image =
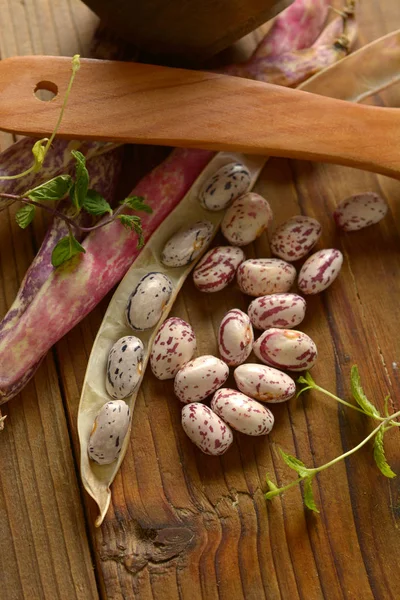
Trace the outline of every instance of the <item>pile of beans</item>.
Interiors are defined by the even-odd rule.
[[[196,350],[196,335],[190,324],[177,317],[166,319],[159,328],[151,349],[150,363],[153,374],[160,380],[174,379],[174,394],[185,405],[182,410],[182,426],[188,437],[205,453],[218,456],[228,450],[233,440],[232,429],[251,436],[267,435],[273,427],[275,417],[265,404],[288,401],[296,393],[295,381],[284,371],[295,372],[311,369],[317,360],[317,346],[306,333],[294,329],[304,320],[307,301],[298,294],[290,291],[296,280],[299,292],[306,296],[319,293],[329,287],[339,274],[343,260],[342,252],[333,248],[319,250],[307,257],[298,274],[292,262],[304,259],[321,237],[321,225],[313,218],[300,215],[294,216],[279,226],[273,234],[270,243],[273,258],[246,259],[243,247],[255,241],[272,223],[273,215],[267,199],[248,191],[251,181],[249,172],[243,164],[231,163],[220,168],[203,186],[198,200],[207,211],[226,210],[221,226],[222,233],[229,245],[216,247],[208,251],[198,263],[193,274],[194,284],[200,292],[214,293],[226,288],[235,278],[240,291],[254,299],[249,303],[247,314],[236,308],[229,311],[221,321],[218,334],[218,346],[220,358],[210,355],[194,357]],[[123,399],[134,394],[141,380],[144,351],[142,340],[134,336],[125,336],[116,342],[109,353],[106,380],[106,391],[113,400],[104,405],[97,417],[90,438],[88,451],[90,458],[101,464],[108,464],[117,458],[131,418]],[[129,298],[126,308],[126,321],[134,331],[148,330],[156,326],[173,291],[172,283],[165,273],[150,272],[142,278]],[[212,240],[213,226],[209,221],[199,221],[177,232],[164,246],[160,259],[164,266],[173,269],[189,264],[201,254]],[[385,203],[377,194],[367,193],[351,197],[340,204],[334,214],[337,225],[346,231],[355,230],[377,222],[385,216],[387,208]],[[233,374],[237,389],[223,387],[229,375],[229,366],[234,368]],[[246,362],[252,351],[260,362]],[[255,341],[254,329],[262,331]],[[202,403],[211,397],[210,408]]]

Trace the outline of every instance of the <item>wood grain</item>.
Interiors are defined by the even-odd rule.
[[[53,598],[95,598],[97,594],[88,547],[92,545],[100,595],[106,599],[173,600],[222,599],[397,600],[400,578],[398,569],[399,481],[384,479],[374,467],[370,446],[348,461],[320,475],[315,485],[315,496],[322,513],[317,516],[304,511],[299,488],[267,504],[263,499],[266,472],[282,484],[293,476],[278,457],[278,446],[296,455],[309,465],[320,465],[359,442],[372,427],[365,418],[313,393],[274,409],[277,424],[268,439],[253,440],[237,434],[232,450],[215,460],[199,453],[180,430],[180,408],[168,382],[159,382],[148,374],[135,410],[131,447],[113,487],[113,504],[101,530],[92,528],[97,509],[86,495],[80,497],[74,467],[77,454],[76,415],[87,359],[109,297],[59,343],[21,395],[3,408],[8,417],[0,441],[3,459],[0,483],[0,583],[5,600]],[[354,362],[359,365],[366,391],[381,407],[384,394],[391,392],[393,409],[398,408],[399,388],[400,343],[396,332],[400,315],[399,300],[400,184],[396,181],[347,168],[274,159],[269,161],[256,189],[274,205],[274,227],[291,215],[301,213],[319,218],[325,231],[318,247],[337,246],[346,254],[343,272],[327,293],[309,300],[307,317],[302,328],[316,340],[321,358],[312,374],[321,385],[349,396],[349,369]],[[3,56],[36,52],[56,52],[56,43],[69,55],[80,45],[87,46],[94,20],[78,2],[30,0],[21,5],[13,0],[0,0],[0,48]],[[194,325],[201,353],[216,351],[215,333],[223,313],[234,305],[245,309],[246,300],[235,287],[213,296],[200,296],[189,280],[173,311]],[[33,236],[16,228],[11,215],[0,220],[1,315],[10,305],[46,223],[39,223]],[[382,192],[390,204],[390,214],[376,227],[351,234],[337,234],[331,218],[332,209],[345,196],[365,190]],[[389,0],[362,2],[359,12],[362,44],[400,26],[399,8]],[[131,167],[135,179],[161,158],[161,150],[134,149]],[[394,470],[400,473],[397,433],[389,432],[385,441],[387,456]],[[379,105],[400,106],[400,87],[393,88],[373,100]],[[269,256],[267,235],[249,250],[249,255]],[[16,17],[20,27],[16,31],[9,26]],[[85,506],[86,530],[81,506]]]

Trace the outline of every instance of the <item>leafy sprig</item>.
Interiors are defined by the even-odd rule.
[[[388,408],[388,395],[384,400],[385,416],[381,415],[379,410],[367,397],[362,387],[358,369],[355,364],[351,370],[351,389],[353,397],[358,406],[344,400],[315,383],[309,372],[299,377],[298,382],[303,385],[296,397],[310,389],[320,392],[342,404],[359,412],[379,423],[369,435],[356,446],[345,453],[318,467],[308,468],[302,461],[280,449],[281,456],[287,466],[296,472],[299,477],[286,485],[279,487],[266,475],[266,482],[269,490],[265,495],[266,500],[270,500],[279,495],[298,485],[303,483],[303,500],[306,507],[315,512],[319,512],[313,496],[312,484],[316,475],[350,456],[355,453],[373,439],[373,454],[376,465],[385,477],[392,478],[396,476],[387,461],[384,448],[384,434],[394,427],[400,427],[400,422],[395,420],[400,416],[400,410],[390,415]]]

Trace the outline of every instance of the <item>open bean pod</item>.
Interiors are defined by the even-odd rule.
[[[107,465],[100,465],[88,458],[88,443],[96,417],[104,405],[112,399],[106,392],[106,372],[108,356],[111,348],[120,338],[134,334],[144,345],[141,379],[143,378],[153,342],[159,326],[166,318],[182,285],[196,263],[207,249],[208,245],[204,245],[200,253],[188,264],[176,267],[166,266],[162,261],[163,250],[170,237],[181,228],[186,228],[197,221],[209,221],[213,227],[211,241],[219,227],[225,211],[214,212],[203,208],[199,201],[199,193],[204,183],[224,165],[235,162],[245,165],[250,173],[250,188],[253,186],[266,160],[261,157],[248,157],[240,154],[226,153],[219,153],[210,162],[174,211],[164,220],[133,264],[118,287],[109,305],[93,346],[87,369],[80,401],[78,420],[78,429],[81,451],[81,476],[85,488],[99,506],[100,514],[96,522],[97,527],[101,524],[107,511],[111,497],[110,486],[118,471],[129,443],[129,431],[125,438],[117,460]],[[126,309],[129,298],[141,279],[150,272],[162,273],[172,281],[173,290],[158,322],[151,329],[142,331],[132,331],[126,320]],[[140,384],[131,397],[125,399],[132,415]]]

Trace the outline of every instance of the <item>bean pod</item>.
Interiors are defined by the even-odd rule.
[[[347,232],[359,230],[377,223],[385,217],[388,209],[388,205],[382,197],[375,193],[371,192],[354,195],[342,201],[336,209],[333,215],[337,226]]]
[[[281,371],[267,366],[254,363],[247,363],[237,367],[234,372],[234,376],[236,384],[239,390],[248,396],[257,400],[265,402],[276,403],[284,402],[293,397],[296,392],[296,385],[293,379]]]
[[[291,328],[300,324],[305,317],[306,303],[302,297],[296,294],[286,293],[262,296],[254,299],[250,304],[248,308],[248,314],[253,326],[258,329],[265,330],[271,327],[284,328]]]
[[[124,336],[117,341],[110,350],[107,363],[106,388],[108,394],[115,399],[122,399],[131,395],[139,384],[142,373],[144,353],[144,347],[142,341],[138,338],[134,336]]]
[[[199,256],[199,255],[210,242],[214,228],[211,222],[207,221],[198,221],[188,228],[179,230],[176,234],[171,237],[164,247],[161,254],[161,260],[164,265],[170,267],[181,267],[189,264]]]
[[[209,211],[218,211],[223,210],[229,206],[231,202],[240,196],[248,190],[251,184],[251,177],[250,172],[246,166],[240,163],[230,163],[220,168],[209,180],[207,180],[204,184],[200,192],[199,197],[200,204]]]
[[[191,440],[203,453],[213,455],[220,455],[226,452],[229,448],[233,441],[233,435],[229,426],[216,414],[208,407],[200,403],[191,403],[183,406],[181,420],[183,429],[187,435]]]
[[[252,436],[259,436],[268,434],[272,429],[274,422],[274,417],[270,410],[266,407],[242,393],[232,389],[222,388],[215,393],[212,400],[211,405],[212,410],[234,429],[242,433]]]
[[[302,371],[313,367],[317,359],[317,349],[315,344],[311,338],[303,332],[287,329],[270,328],[264,332],[253,345],[253,350],[257,357],[264,363],[275,368],[293,371]]]
[[[185,403],[200,402],[213,393],[224,384],[229,374],[229,369],[225,362],[212,355],[204,355],[190,361],[179,370],[175,377],[174,386],[174,391],[179,400]]]
[[[291,218],[278,227],[272,237],[270,246],[273,254],[289,262],[298,260],[307,255],[317,242],[321,235],[322,229],[320,223],[316,220],[310,217],[299,215]]]
[[[91,459],[99,464],[104,465],[114,462],[118,457],[121,451],[124,439],[129,428],[130,420],[130,411],[128,406],[123,400],[107,402],[101,409],[95,419],[88,445],[88,454]]]
[[[273,215],[271,208],[266,199],[255,193],[248,193],[235,200],[227,210],[221,224],[221,230],[223,235],[232,245],[243,246],[251,243],[262,234],[272,221]]]
[[[165,307],[168,303],[171,297],[173,286],[171,281],[164,273],[151,272],[142,277],[132,293],[129,297],[126,310],[126,319],[131,328],[136,331],[142,331],[150,329],[156,325],[161,317]]]
[[[302,293],[310,295],[320,293],[329,287],[338,276],[342,266],[343,260],[343,255],[338,249],[323,249],[311,255],[303,265],[299,273],[298,280],[298,286]]]
[[[269,259],[261,258],[259,259],[250,259],[243,262],[239,267],[237,273],[237,280],[239,287],[243,293],[256,297],[271,294],[289,291],[293,284],[296,276],[296,270],[291,264],[279,259]]]
[[[236,366],[242,363],[247,359],[251,352],[254,338],[253,330],[248,315],[238,309],[231,309],[223,318],[220,325],[218,335],[218,345],[221,358],[230,366]]]
[[[153,374],[160,380],[173,379],[178,371],[193,357],[196,349],[196,340],[194,332],[191,326],[183,320],[176,317],[171,317],[162,324],[158,331],[153,344],[150,356],[150,363]]]
[[[193,273],[193,280],[195,285],[200,291],[209,293],[219,291],[225,288],[234,278],[238,267],[245,258],[243,251],[239,248],[228,246],[221,246],[212,249],[201,259]]]

